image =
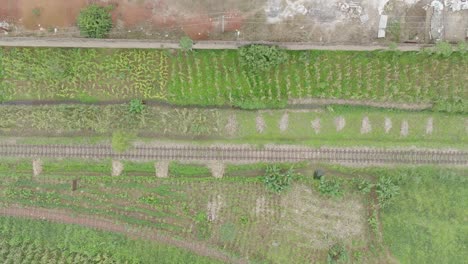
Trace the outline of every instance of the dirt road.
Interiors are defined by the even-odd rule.
[[[124,39],[96,39],[74,38],[44,38],[22,37],[0,37],[0,46],[33,47],[64,47],[87,48],[130,48],[153,49],[164,49],[162,48],[178,49],[180,45],[176,42],[158,42],[150,40]],[[289,50],[337,50],[366,51],[388,49],[388,46],[376,45],[324,45],[320,43],[304,43],[272,42],[220,41],[197,41],[192,48],[197,49],[236,49],[241,46],[254,43],[263,44],[271,44],[279,46]],[[417,51],[424,46],[413,44],[402,44],[397,48],[403,51]]]

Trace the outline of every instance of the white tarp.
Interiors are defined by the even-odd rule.
[[[446,8],[447,6],[449,10],[453,11],[468,10],[468,0],[446,0],[444,1]]]

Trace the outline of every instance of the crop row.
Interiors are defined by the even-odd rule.
[[[259,72],[254,75],[240,65],[238,51],[199,51],[187,53],[156,50],[131,50],[32,48],[3,48],[0,52],[0,70],[1,86],[0,99],[6,100],[23,99],[56,99],[105,100],[138,98],[163,100],[171,103],[187,105],[231,105],[249,108],[274,107],[284,106],[289,98],[330,98],[406,102],[437,102],[441,108],[457,107],[457,111],[465,111],[464,106],[467,100],[468,76],[468,56],[456,53],[446,58],[414,52],[400,52],[380,51],[368,52],[346,51],[288,51],[289,58],[287,62],[267,72]]]

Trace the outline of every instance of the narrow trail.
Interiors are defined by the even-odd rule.
[[[105,231],[125,234],[126,235],[132,238],[150,240],[188,250],[198,255],[213,258],[228,263],[248,263],[246,260],[234,258],[221,251],[215,249],[208,246],[202,242],[194,242],[175,239],[164,235],[157,232],[157,230],[146,228],[142,229],[137,227],[119,223],[111,220],[88,215],[79,215],[63,210],[56,210],[32,207],[13,207],[0,208],[0,215],[5,216],[18,217],[32,219],[37,219],[66,224],[73,224]]]
[[[52,38],[30,37],[0,37],[0,46],[31,47],[62,47],[85,48],[128,48],[151,49],[179,49],[179,42],[160,42],[153,40],[125,39],[97,39],[75,38]],[[241,41],[196,41],[193,46],[193,49],[237,49],[242,46],[250,44],[266,44],[277,45],[289,50],[338,50],[361,51],[367,51],[389,49],[389,46],[377,45],[356,45],[334,44],[315,43],[305,42],[263,42]],[[418,51],[422,48],[428,45],[408,44],[399,44],[398,49],[402,51]]]
[[[307,161],[361,166],[376,165],[393,165],[397,164],[410,165],[435,165],[468,166],[468,151],[458,150],[424,149],[389,149],[367,148],[313,148],[297,146],[267,146],[261,149],[243,145],[211,146],[200,146],[187,144],[146,146],[137,146],[123,153],[113,152],[111,145],[34,145],[0,144],[0,156],[5,157],[48,158],[116,159],[121,160],[156,161],[166,160],[171,161],[187,161],[202,162],[213,161],[229,163],[287,162],[296,162]]]

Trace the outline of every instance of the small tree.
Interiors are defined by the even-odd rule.
[[[283,191],[289,187],[292,182],[293,177],[294,173],[292,168],[286,171],[281,169],[276,165],[269,165],[266,169],[266,170],[264,178],[264,182],[267,188],[275,192],[279,193]]]
[[[108,34],[112,27],[112,19],[110,13],[111,6],[108,7],[104,7],[94,4],[88,6],[81,10],[77,20],[77,23],[80,30],[81,35],[91,38],[104,38]]]
[[[186,36],[185,36],[181,38],[179,42],[179,47],[180,45],[181,50],[186,51],[191,51],[193,47],[193,40],[190,38]]]
[[[129,108],[129,112],[133,114],[139,114],[144,111],[145,106],[141,99],[133,99],[130,101]]]
[[[287,53],[283,50],[275,46],[255,45],[248,46],[240,47],[239,52],[241,65],[247,68],[248,70],[253,72],[266,71],[279,65],[287,61]]]

